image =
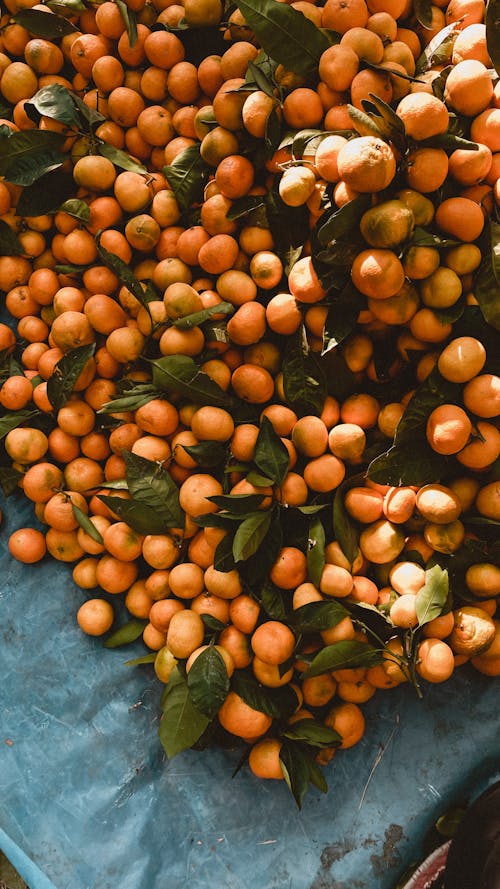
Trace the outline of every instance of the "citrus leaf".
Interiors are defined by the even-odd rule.
[[[241,219],[251,213],[258,208],[265,206],[265,196],[261,195],[247,195],[234,201],[226,215],[228,220],[233,221]]]
[[[122,17],[129,40],[130,47],[134,47],[137,42],[137,23],[136,16],[133,10],[129,9],[123,0],[115,0],[117,6]]]
[[[457,23],[453,22],[442,29],[433,37],[417,60],[415,70],[417,75],[425,72],[435,64],[444,64],[451,56],[454,42],[458,33]]]
[[[340,484],[335,493],[333,507],[333,525],[335,537],[342,551],[349,562],[353,563],[357,555],[359,548],[359,532],[355,523],[347,511],[344,504],[344,497],[347,489],[356,483],[352,477]]]
[[[192,358],[184,355],[171,355],[151,362],[153,370],[153,383],[161,389],[182,395],[197,404],[227,407],[232,404],[232,397],[206,374],[202,372]]]
[[[491,219],[489,223],[490,227],[490,254],[485,254],[476,275],[474,293],[478,302],[485,320],[498,331],[500,331],[500,301],[498,297],[500,284],[500,224]]]
[[[23,477],[23,473],[10,466],[0,466],[0,486],[5,497],[8,497],[15,493],[18,488],[18,484]]]
[[[250,484],[256,487],[265,487],[274,485],[273,479],[263,475],[255,470],[250,470],[246,477],[246,481]]]
[[[333,240],[342,238],[349,234],[353,229],[357,227],[362,216],[367,209],[371,206],[372,200],[371,195],[366,194],[362,194],[350,201],[342,207],[333,211],[325,221],[323,217],[317,222],[317,237],[320,245],[325,246]]]
[[[65,137],[61,134],[48,131],[33,130],[16,132],[8,131],[11,135],[6,137],[5,132],[8,128],[3,125],[0,129],[0,175],[10,182],[24,186],[30,185],[46,173],[62,165],[65,159],[60,150],[64,142]]]
[[[52,374],[47,381],[47,396],[54,409],[58,410],[66,404],[72,393],[76,382],[80,374],[90,359],[94,355],[95,349],[95,343],[87,345],[80,346],[66,353],[57,363]]]
[[[124,663],[125,666],[134,666],[154,663],[158,652],[154,651],[149,654],[126,661]]]
[[[289,685],[274,689],[261,685],[249,670],[236,670],[231,679],[231,689],[235,692],[251,707],[276,719],[286,719],[296,710],[298,703],[297,695]]]
[[[395,143],[400,150],[404,150],[406,146],[406,132],[404,124],[402,120],[396,113],[392,107],[376,95],[369,92],[369,101],[361,100],[365,111],[370,111],[374,108],[379,117],[376,118],[377,124],[385,138]]]
[[[56,14],[49,15],[45,12],[39,9],[28,8],[19,10],[12,18],[15,22],[28,30],[33,35],[51,40],[55,40],[78,31],[75,25],[63,17]]]
[[[65,201],[59,208],[59,210],[85,223],[90,221],[90,209],[87,203],[80,199],[73,198]]]
[[[424,28],[429,29],[432,27],[432,5],[431,0],[414,0],[413,9],[416,17],[418,21]]]
[[[176,666],[173,671],[168,684],[165,688],[163,703],[163,716],[160,722],[159,731],[159,738],[168,758],[172,758],[177,754],[193,746],[199,739],[211,721],[194,705],[186,680]]]
[[[208,177],[209,167],[200,155],[199,145],[192,145],[179,154],[170,165],[164,167],[163,172],[173,191],[178,204],[181,210],[187,210],[193,203],[197,203],[202,199],[204,186]]]
[[[29,186],[23,188],[16,208],[19,215],[28,216],[42,215],[56,211],[64,200],[74,192],[74,182],[72,174],[59,168],[46,173]]]
[[[97,150],[98,154],[106,158],[119,168],[124,170],[136,172],[140,174],[147,174],[147,169],[139,162],[130,157],[126,152],[104,142],[97,145]]]
[[[83,510],[72,502],[72,511],[75,518],[81,528],[96,542],[103,545],[103,539],[101,534]]]
[[[231,494],[229,495],[214,495],[207,498],[210,501],[216,504],[220,509],[227,510],[234,514],[241,516],[245,515],[249,512],[257,509],[264,499],[264,495],[260,494]]]
[[[131,292],[147,311],[149,302],[157,296],[145,291],[141,283],[131,271],[129,267],[121,258],[107,250],[101,246],[101,236],[99,233],[95,239],[98,252],[102,261],[110,270],[114,272],[119,279]]]
[[[334,627],[349,615],[349,611],[339,603],[335,601],[318,601],[308,603],[300,607],[292,612],[287,619],[287,623],[302,633],[315,633],[330,629]]]
[[[255,463],[262,473],[278,485],[282,484],[287,473],[290,463],[290,459],[287,449],[281,439],[274,430],[274,428],[268,417],[263,415],[255,447],[254,460]]]
[[[422,626],[443,614],[445,608],[448,600],[449,588],[448,571],[444,570],[439,565],[435,565],[425,572],[425,585],[417,592],[415,601],[416,611],[419,626]]]
[[[0,255],[7,256],[25,256],[25,251],[14,230],[4,221],[0,218]]]
[[[331,294],[332,301],[329,307],[327,317],[324,325],[322,355],[326,354],[346,339],[355,329],[359,313],[363,305],[363,298],[350,280],[338,294]]]
[[[78,126],[80,119],[73,95],[65,86],[55,83],[46,86],[37,91],[25,106],[26,113],[38,124],[40,116],[45,116],[65,124],[70,127]],[[41,13],[46,19],[47,13]]]
[[[58,12],[64,15],[65,13],[70,17],[79,12],[85,11],[86,7],[82,0],[47,0],[46,6],[54,12]]]
[[[282,370],[285,395],[287,403],[300,415],[306,415],[312,413],[321,414],[327,392],[326,381],[323,370],[314,354],[310,349],[308,344],[304,326],[302,324],[294,335],[290,335],[284,352]]]
[[[342,739],[338,732],[320,723],[313,719],[302,719],[295,722],[283,732],[282,737],[297,741],[302,741],[313,747],[322,748],[341,745]]]
[[[183,330],[187,330],[200,325],[211,318],[215,315],[229,315],[233,313],[235,308],[231,303],[225,302],[221,303],[177,319],[173,320],[173,326]]]
[[[104,648],[115,648],[132,643],[138,639],[142,634],[144,629],[147,626],[148,620],[131,619],[107,637],[104,643]]]
[[[301,746],[294,741],[285,739],[280,750],[280,762],[285,781],[296,802],[297,806],[300,810],[311,779],[311,772],[312,756],[307,754]]]
[[[302,674],[303,678],[316,676],[341,669],[357,667],[368,667],[381,663],[383,659],[382,652],[361,641],[353,640],[351,641],[341,641],[325,647],[315,656],[307,670]]]
[[[189,671],[187,679],[188,688],[194,705],[202,713],[210,719],[214,718],[222,705],[229,691],[229,678],[224,661],[220,653],[214,646],[210,645],[196,658]]]
[[[122,455],[126,465],[126,477],[128,488],[135,501],[148,507],[154,511],[165,527],[182,527],[184,523],[184,518],[179,502],[179,490],[170,473],[156,462],[124,450]]]
[[[40,411],[36,410],[21,410],[14,413],[10,412],[1,417],[0,418],[0,440],[6,436],[11,430],[16,428],[24,423],[28,420],[40,414]]]
[[[162,519],[152,507],[133,499],[126,499],[105,495],[99,494],[99,499],[113,512],[123,521],[125,522],[139,534],[158,534],[165,533],[169,528]]]
[[[500,77],[500,4],[499,0],[489,0],[486,11],[486,36],[488,53],[491,59],[496,72]]]
[[[232,551],[235,562],[244,561],[257,552],[263,539],[266,535],[271,523],[272,516],[270,511],[261,511],[247,517],[239,526],[234,537],[232,545]]]
[[[310,520],[308,536],[308,547],[306,555],[307,561],[307,570],[313,584],[319,586],[325,562],[325,531],[320,518],[316,516]]]
[[[226,460],[227,454],[227,448],[223,443],[211,441],[203,441],[196,445],[189,446],[185,445],[182,446],[184,451],[201,466],[208,468],[212,468],[218,466]]]
[[[459,245],[461,242],[456,240],[443,238],[436,234],[418,226],[414,230],[409,242],[409,246],[430,246],[438,248],[446,248]]]
[[[448,131],[443,134],[435,136],[428,140],[424,140],[420,143],[423,147],[427,146],[437,148],[441,148],[449,154],[453,153],[457,149],[476,151],[480,149],[477,143]]]
[[[348,103],[347,108],[350,117],[357,131],[361,132],[365,135],[372,135],[375,137],[382,137],[382,132],[373,116],[364,112],[352,105]]]
[[[287,598],[285,592],[277,587],[268,579],[256,593],[256,597],[265,612],[270,618],[278,620],[288,620],[291,604]]]
[[[284,4],[278,4],[273,0],[237,0],[237,5],[246,22],[254,32],[263,50],[274,60],[296,74],[306,75],[316,70],[322,53],[329,47],[331,41],[312,22],[297,11]]]
[[[150,402],[151,400],[162,396],[162,391],[147,383],[138,383],[134,386],[125,392],[122,396],[105,403],[97,412],[105,414],[134,410]]]

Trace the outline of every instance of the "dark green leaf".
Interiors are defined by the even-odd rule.
[[[221,632],[226,626],[223,622],[219,620],[212,615],[208,613],[201,613],[200,615],[205,626],[207,630],[210,634],[217,634]]]
[[[281,620],[287,619],[291,608],[290,597],[282,590],[277,587],[268,579],[258,591],[257,597],[263,609],[270,619]]]
[[[414,9],[414,13],[419,23],[426,29],[430,29],[432,25],[432,5],[431,0],[414,0],[413,9]]]
[[[99,499],[113,512],[123,521],[130,525],[138,534],[158,534],[165,533],[171,526],[167,526],[163,520],[153,508],[139,501],[132,499],[126,499],[100,494]]]
[[[349,281],[339,294],[334,296],[328,310],[328,314],[324,326],[322,355],[326,354],[342,342],[348,336],[352,333],[356,326],[358,315],[363,304],[363,300],[359,292]]]
[[[281,439],[274,430],[273,425],[267,417],[263,415],[255,447],[254,462],[264,475],[278,485],[282,484],[288,471],[290,460],[287,449]]]
[[[137,279],[128,266],[121,258],[102,247],[100,242],[101,238],[99,234],[96,238],[96,244],[99,255],[105,266],[109,268],[130,291],[146,310],[149,302],[148,295],[145,291],[141,282]]]
[[[194,705],[186,680],[176,666],[164,691],[163,717],[160,722],[159,731],[159,737],[163,747],[169,759],[184,750],[193,746],[199,739],[211,721]]]
[[[222,705],[229,691],[229,678],[224,661],[220,653],[214,646],[210,645],[196,658],[188,673],[187,682],[192,701],[196,708],[210,719],[214,718]]]
[[[294,208],[285,204],[279,194],[277,183],[267,194],[265,198],[265,208],[266,216],[274,241],[274,248],[285,264],[289,262],[291,253],[297,248],[303,246],[305,238],[304,233],[309,230],[309,212],[306,205]]]
[[[274,99],[275,95],[276,85],[270,74],[261,68],[255,61],[251,61],[248,66],[246,76],[247,80],[254,82],[259,90],[263,92],[270,97]]]
[[[33,183],[23,189],[16,208],[18,215],[29,216],[43,215],[57,210],[62,202],[74,192],[74,181],[71,173],[58,168],[43,175]]]
[[[187,330],[200,325],[211,318],[215,315],[230,315],[235,311],[234,307],[231,303],[223,302],[216,305],[177,319],[173,322],[173,326],[183,330]]]
[[[136,172],[140,174],[147,174],[147,169],[142,164],[130,157],[126,152],[107,143],[103,142],[98,144],[97,149],[98,153],[112,162],[116,166],[124,170]]]
[[[58,121],[70,127],[77,127],[79,123],[79,115],[73,99],[73,95],[65,86],[55,83],[41,88],[29,101],[25,107],[26,112],[35,122],[39,121],[40,116],[44,116]],[[47,13],[41,13],[46,19]]]
[[[260,506],[265,496],[261,494],[234,494],[232,495],[216,495],[206,498],[215,504],[221,509],[230,511],[231,513],[243,516],[252,511],[256,510]]]
[[[321,217],[317,224],[317,235],[319,243],[323,246],[328,245],[332,240],[341,239],[347,235],[354,229],[358,227],[360,219],[366,210],[370,207],[372,202],[371,195],[366,194],[362,194],[350,201],[342,207],[333,211],[327,218]]]
[[[436,565],[425,572],[425,585],[417,592],[415,602],[417,615],[419,626],[422,626],[442,614],[446,606],[448,599],[449,587],[448,574],[447,570],[443,570],[439,565]]]
[[[231,396],[206,374],[202,372],[192,358],[182,355],[171,355],[151,362],[153,370],[153,384],[166,391],[179,394],[200,405],[210,405],[222,407],[231,406],[232,402]]]
[[[135,666],[140,665],[151,664],[155,662],[157,654],[158,652],[154,651],[150,653],[141,657],[138,657],[124,662],[124,666]]]
[[[115,0],[117,6],[122,17],[129,40],[130,47],[134,47],[137,42],[137,21],[135,12],[127,7],[126,3],[121,0]]]
[[[65,13],[69,18],[79,12],[85,11],[86,7],[82,0],[47,0],[47,6],[54,12],[58,12],[64,15]]]
[[[25,409],[14,413],[9,412],[2,417],[0,417],[0,439],[4,438],[10,431],[25,423],[28,420],[40,414],[40,411],[36,410],[29,410]]]
[[[314,515],[326,508],[328,504],[311,504],[309,505],[296,507],[297,511],[305,515]]]
[[[338,487],[335,493],[333,507],[333,525],[335,537],[342,551],[349,562],[353,563],[357,555],[359,548],[359,532],[355,523],[347,511],[344,504],[344,498],[346,491],[353,484],[350,478]]]
[[[315,586],[319,586],[325,562],[325,531],[320,518],[316,516],[310,520],[309,531],[308,549],[306,554],[308,575]]]
[[[10,182],[24,186],[30,185],[46,173],[62,165],[65,159],[60,150],[64,142],[65,137],[61,134],[48,131],[36,130],[14,132],[7,130],[10,135],[6,136],[5,131],[8,127],[0,127],[0,175]]]
[[[287,403],[300,415],[321,414],[327,393],[325,375],[316,357],[309,348],[304,327],[300,326],[296,333],[289,337],[284,353],[282,366],[284,390]]]
[[[228,45],[223,36],[223,29],[218,26],[197,26],[189,27],[185,21],[182,19],[178,26],[173,28],[166,26],[166,30],[172,31],[178,39],[182,42],[185,49],[185,58],[197,66],[210,54],[222,55],[227,48]],[[155,27],[159,25],[158,21]]]
[[[423,147],[427,146],[437,148],[442,148],[449,154],[458,149],[475,151],[479,150],[479,146],[477,143],[463,137],[449,132],[436,136],[431,139],[424,142],[420,143]]]
[[[231,679],[231,689],[235,692],[251,707],[276,719],[287,719],[297,709],[298,701],[297,696],[291,686],[285,686],[275,689],[263,686],[256,680],[250,670],[236,670]]]
[[[114,631],[104,642],[104,647],[109,648],[115,648],[132,643],[138,639],[142,634],[148,622],[147,620],[140,620],[134,618]]]
[[[368,469],[368,477],[379,483],[394,485],[424,485],[432,482],[446,474],[451,459],[440,455],[433,451],[427,441],[426,432],[427,419],[432,410],[443,403],[462,404],[461,396],[462,386],[447,382],[435,367],[423,384],[420,385],[411,399],[397,428],[394,443],[388,451],[372,461]]]
[[[284,4],[277,4],[272,0],[237,0],[237,5],[245,20],[257,36],[260,46],[271,58],[294,73],[306,75],[316,71],[321,55],[330,45],[328,38],[312,22],[297,11]]]
[[[199,145],[194,145],[187,148],[169,165],[163,168],[164,174],[175,195],[178,204],[181,210],[186,210],[194,203],[198,202],[202,199],[204,186],[208,177],[209,167],[200,155]]]
[[[261,195],[246,195],[243,197],[234,201],[227,214],[227,219],[233,221],[238,220],[246,216],[251,213],[256,209],[265,205],[265,197]]]
[[[233,555],[235,562],[244,561],[257,552],[263,539],[266,535],[270,525],[272,516],[269,510],[254,513],[246,518],[239,526],[234,537],[232,548]]]
[[[280,761],[285,781],[294,798],[300,811],[303,800],[308,788],[310,780],[310,769],[309,765],[313,758],[307,755],[299,744],[293,741],[285,740],[280,751]]]
[[[89,360],[94,355],[95,349],[95,343],[87,345],[80,346],[66,353],[59,361],[56,365],[52,374],[47,381],[47,396],[54,409],[58,410],[66,404],[70,397],[77,379]]]
[[[321,769],[314,759],[310,758],[308,761],[309,771],[309,780],[311,784],[323,793],[328,792],[328,785]]]
[[[439,248],[446,248],[459,245],[462,242],[451,239],[443,238],[440,236],[423,228],[417,226],[414,230],[411,238],[409,242],[409,246],[429,246]]]
[[[316,633],[333,628],[346,617],[349,616],[349,611],[337,601],[319,601],[306,604],[297,609],[288,617],[287,622],[295,629],[303,633]]]
[[[228,532],[217,545],[214,553],[213,562],[215,570],[226,572],[234,570],[236,566],[233,554],[233,535]]]
[[[250,470],[246,476],[246,481],[255,487],[267,487],[273,485],[273,479],[263,475],[255,470]]]
[[[25,256],[25,251],[14,230],[4,221],[0,218],[0,255],[5,256]]]
[[[435,64],[445,64],[451,57],[453,46],[458,30],[458,23],[454,22],[441,29],[427,45],[417,61],[415,73],[418,75],[425,72]]]
[[[281,139],[282,125],[281,117],[279,111],[279,107],[275,105],[272,109],[266,121],[264,138],[266,147],[270,152],[274,152],[277,148]]]
[[[136,383],[131,389],[127,390],[122,396],[104,404],[97,412],[105,414],[134,410],[148,403],[153,399],[161,397],[163,393],[150,384],[144,383]]]
[[[184,520],[179,501],[179,490],[168,470],[156,462],[147,459],[125,450],[121,453],[126,463],[126,477],[129,490],[134,499],[155,511],[165,527],[183,527]]]
[[[80,118],[80,125],[82,129],[94,131],[92,130],[106,119],[99,111],[89,105],[86,105],[82,98],[76,94],[71,94],[79,112]]]
[[[295,722],[283,732],[282,736],[291,740],[300,741],[304,742],[313,747],[322,748],[341,745],[342,739],[338,732],[313,719],[302,719]]]
[[[436,316],[442,324],[453,323],[459,319],[463,315],[466,305],[466,301],[465,294],[462,294],[460,298],[452,305],[447,308],[441,309],[435,309],[433,310]]]
[[[347,106],[349,115],[357,131],[361,132],[365,135],[372,135],[375,137],[382,137],[382,132],[377,123],[377,118],[364,112],[349,103]]]
[[[65,201],[59,208],[59,210],[85,223],[90,222],[90,209],[88,204],[84,200],[73,198]]]
[[[308,668],[301,676],[305,677],[312,677],[341,669],[357,667],[368,667],[381,663],[383,659],[382,652],[361,641],[353,640],[351,641],[341,641],[325,647],[319,651]]]
[[[89,537],[99,544],[103,544],[103,539],[101,534],[85,512],[79,507],[72,502],[72,508],[73,514],[80,527],[86,532]]]
[[[486,37],[488,53],[491,59],[497,74],[500,76],[500,5],[499,0],[488,0],[486,11]]]
[[[33,35],[51,40],[56,40],[64,36],[77,32],[76,26],[64,18],[56,14],[48,14],[42,10],[38,9],[27,8],[19,10],[13,17],[13,20],[20,25],[28,30]]]
[[[292,147],[292,155],[294,159],[302,159],[306,148],[309,146],[312,150],[316,149],[321,140],[329,134],[320,129],[309,128],[309,129],[300,130],[293,136]]]
[[[474,293],[479,304],[485,321],[500,332],[500,301],[499,297],[500,279],[500,224],[492,220],[489,220],[491,245],[490,254],[483,255],[483,259],[476,275]]]
[[[18,489],[18,485],[24,474],[10,466],[0,466],[0,486],[5,497],[9,497]]]
[[[212,468],[224,463],[227,457],[227,449],[226,445],[220,442],[210,441],[203,441],[196,445],[189,446],[183,445],[183,450],[201,466],[208,468]]]
[[[367,111],[369,106],[374,106],[380,117],[376,118],[377,124],[386,138],[393,142],[402,150],[406,147],[406,133],[404,123],[391,106],[373,93],[369,93],[369,102],[362,101],[363,106]]]
[[[257,552],[252,556],[238,566],[241,575],[245,582],[253,588],[257,587],[261,584],[264,583],[271,568],[278,556],[283,543],[283,534],[281,524],[279,520],[273,518],[267,534],[263,539]]]

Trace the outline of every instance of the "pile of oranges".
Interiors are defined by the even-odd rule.
[[[446,681],[466,661],[487,677],[500,674],[500,623],[494,619],[500,588],[499,366],[500,104],[498,6],[493,0],[445,0],[413,7],[412,0],[237,0],[236,6],[216,0],[46,0],[9,0],[0,25],[0,286],[10,318],[0,325],[1,484],[6,495],[22,490],[43,529],[19,528],[8,538],[11,556],[31,565],[47,556],[73,565],[73,580],[87,597],[76,614],[80,629],[112,646],[143,638],[157,677],[164,685],[160,738],[169,757],[192,745],[243,743],[253,774],[287,781],[299,805],[308,783],[326,789],[320,766],[361,739],[365,724],[362,707],[379,689]],[[115,596],[122,596],[131,620],[115,630]]]

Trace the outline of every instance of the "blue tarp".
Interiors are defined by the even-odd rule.
[[[151,667],[126,668],[123,661],[142,650],[140,642],[128,649],[104,650],[101,641],[82,636],[75,623],[76,609],[87,596],[72,583],[71,567],[48,560],[30,567],[15,562],[7,552],[8,535],[16,528],[34,523],[31,505],[12,499],[2,504],[5,514],[0,534],[2,577],[0,596],[0,690],[0,845],[32,889],[247,889],[391,889],[408,863],[419,858],[426,831],[448,806],[474,792],[500,771],[498,732],[499,685],[464,666],[442,686],[427,686],[423,702],[406,686],[377,694],[364,708],[368,730],[360,743],[350,750],[338,752],[325,772],[330,788],[327,796],[311,789],[300,813],[283,783],[258,781],[245,768],[232,780],[231,775],[239,754],[216,750],[183,753],[168,763],[157,738],[161,685],[153,678]]]

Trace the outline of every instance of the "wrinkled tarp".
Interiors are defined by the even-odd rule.
[[[216,750],[183,753],[168,763],[157,738],[161,687],[148,667],[125,668],[124,661],[144,651],[141,642],[122,650],[104,650],[101,642],[82,635],[75,623],[76,609],[88,596],[72,582],[70,566],[48,560],[30,567],[11,560],[7,550],[8,535],[17,527],[34,524],[31,504],[11,499],[2,505],[6,514],[0,533],[1,584],[0,597],[0,810],[0,844],[32,889],[205,889],[208,885],[223,889],[391,889],[404,868],[422,854],[424,835],[448,806],[466,798],[500,769],[498,726],[499,685],[464,666],[442,686],[426,686],[423,702],[406,686],[377,694],[365,707],[367,734],[354,749],[338,752],[325,772],[330,788],[327,796],[310,789],[300,813],[283,783],[258,781],[245,769],[231,779],[239,754]]]

